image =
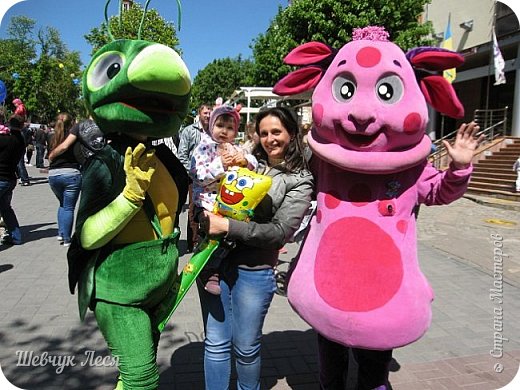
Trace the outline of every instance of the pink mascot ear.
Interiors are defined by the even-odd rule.
[[[406,53],[406,57],[410,62],[413,68],[418,69],[423,69],[431,71],[438,71],[458,67],[464,63],[464,57],[457,53],[447,49],[436,47],[418,47],[410,50]]]
[[[464,109],[455,92],[452,86],[444,77],[436,75],[424,77],[420,82],[420,87],[428,103],[439,112],[454,118],[462,118],[464,115]]]
[[[434,71],[438,71],[458,67],[464,63],[464,58],[457,53],[449,51],[425,51],[420,53],[419,53],[410,59],[410,61],[414,68],[421,68]]]
[[[297,70],[290,73],[277,82],[273,88],[273,92],[281,96],[297,94],[308,90],[316,86],[319,82],[321,78],[323,70],[319,67],[315,66],[309,66]]]
[[[323,43],[317,42],[308,42],[297,47],[290,52],[284,59],[284,63],[291,65],[306,65],[315,64],[325,59],[330,56],[333,52],[331,48]]]

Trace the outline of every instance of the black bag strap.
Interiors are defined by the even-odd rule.
[[[159,238],[163,238],[162,230],[161,227],[160,222],[155,212],[155,210],[152,202],[151,199],[147,193],[146,196],[143,202],[143,207],[146,214],[150,220],[151,223],[153,227]]]

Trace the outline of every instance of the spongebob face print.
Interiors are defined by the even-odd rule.
[[[219,192],[217,196],[214,212],[218,214],[238,220],[248,220],[253,216],[253,212],[255,208],[264,197],[271,186],[272,181],[269,176],[261,175],[244,168],[231,167],[221,181]]]

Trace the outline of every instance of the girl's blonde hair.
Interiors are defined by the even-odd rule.
[[[72,127],[73,123],[73,118],[70,114],[65,112],[62,112],[57,115],[55,124],[54,128],[55,132],[51,142],[51,151],[58,145],[62,143],[68,134],[68,130]]]

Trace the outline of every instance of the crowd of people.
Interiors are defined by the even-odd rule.
[[[54,162],[53,159],[65,152],[67,148],[74,144],[75,139],[67,138],[74,119],[67,113],[60,113],[50,125],[41,124],[36,129],[32,128],[27,116],[27,111],[21,99],[17,98],[12,101],[15,108],[7,120],[5,111],[0,112],[1,133],[0,144],[0,181],[2,181],[2,190],[0,194],[0,217],[5,230],[0,238],[0,242],[5,245],[19,245],[23,243],[23,238],[15,212],[11,205],[12,195],[17,182],[24,187],[30,186],[32,181],[25,166],[32,166],[31,159],[36,150],[36,167],[49,174],[49,183],[59,202],[57,217],[58,227],[58,241],[66,247],[70,245],[70,238],[73,228],[74,209],[78,198],[81,186],[80,162],[73,157],[61,157]],[[75,186],[59,184],[65,179],[69,165],[65,164],[63,169],[63,158],[72,163],[78,180]],[[45,166],[45,159],[49,164]]]
[[[241,125],[239,112],[232,106],[204,104],[199,107],[195,122],[181,130],[178,137],[154,140],[155,145],[163,143],[175,154],[190,177],[188,221],[185,231],[188,252],[194,252],[205,235],[223,237],[236,243],[223,258],[210,260],[197,282],[205,331],[204,350],[204,366],[206,389],[229,389],[233,357],[236,365],[237,387],[241,389],[260,389],[261,345],[263,323],[276,290],[275,269],[280,251],[298,229],[314,197],[316,177],[311,173],[310,162],[312,154],[305,141],[310,126],[300,126],[294,111],[288,108],[276,107],[260,111],[253,122],[244,125],[244,141],[237,142],[238,131]],[[0,116],[0,212],[6,228],[1,243],[8,245],[18,245],[24,243],[19,223],[11,204],[12,195],[18,179],[23,186],[31,182],[25,168],[36,150],[36,168],[47,168],[49,185],[58,201],[57,222],[58,230],[57,241],[66,248],[70,245],[74,229],[75,208],[82,189],[82,167],[88,155],[83,154],[79,140],[80,124],[68,113],[59,113],[51,126],[40,125],[35,131],[27,125],[27,114],[20,99],[15,99],[16,110],[8,119]],[[212,212],[220,181],[228,168],[233,166],[243,167],[271,177],[273,183],[265,200],[261,202],[250,221],[240,221],[220,217]],[[45,157],[49,162],[48,167],[44,166]]]

